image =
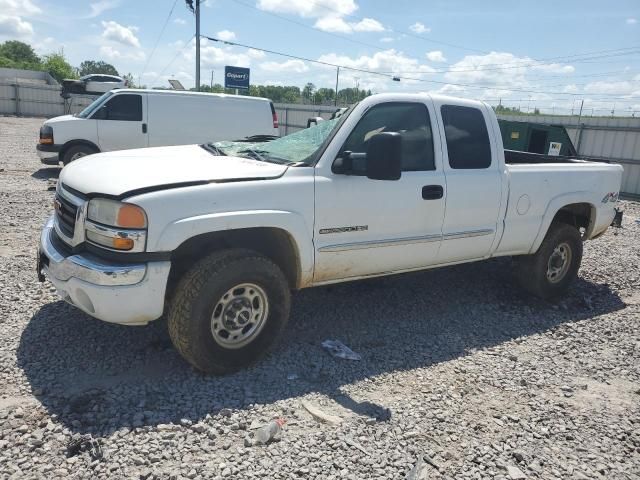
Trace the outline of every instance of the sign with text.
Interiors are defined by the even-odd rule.
[[[249,89],[250,69],[246,68],[230,66],[225,66],[225,88],[242,89]]]

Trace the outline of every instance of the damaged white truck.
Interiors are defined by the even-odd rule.
[[[568,158],[505,152],[496,117],[489,104],[433,95],[385,94],[368,97],[338,118],[268,143],[235,142],[119,151],[88,156],[66,166],[61,172],[55,199],[55,212],[42,231],[37,273],[53,282],[61,297],[97,319],[128,325],[143,325],[165,315],[175,348],[195,367],[205,372],[226,373],[249,365],[266,352],[282,331],[289,316],[291,292],[303,288],[506,256],[515,257],[522,286],[537,296],[549,298],[561,295],[578,274],[583,241],[601,236],[614,220],[622,170],[620,166]]]

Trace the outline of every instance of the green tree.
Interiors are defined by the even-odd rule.
[[[31,46],[23,42],[12,40],[0,44],[0,55],[2,66],[17,68],[37,68],[41,62],[40,59]]]
[[[119,75],[117,69],[112,65],[103,61],[85,60],[80,65],[78,71],[79,76],[82,76],[90,74]]]
[[[302,92],[302,96],[306,99],[310,101],[313,99],[313,95],[315,92],[315,85],[310,82],[305,85],[305,86]]]
[[[59,82],[61,82],[66,78],[77,78],[76,70],[68,63],[62,52],[58,53],[53,53],[43,56],[42,69],[47,72]]]

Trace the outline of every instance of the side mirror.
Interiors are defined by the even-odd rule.
[[[385,132],[374,135],[370,138],[366,156],[366,176],[371,179],[378,180],[399,180],[401,177],[401,160],[402,154],[401,147],[402,143],[400,134],[395,132]]]

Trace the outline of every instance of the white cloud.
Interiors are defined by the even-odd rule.
[[[178,25],[186,25],[187,21],[182,18],[178,17],[173,20],[173,24],[174,23]]]
[[[343,18],[334,16],[327,16],[321,18],[317,20],[314,26],[319,29],[327,32],[342,33],[352,33],[352,28]]]
[[[392,37],[382,37],[381,39],[380,37],[380,42],[385,43],[389,43],[394,41],[394,38]]]
[[[630,81],[597,81],[586,84],[584,88],[585,92],[593,94],[612,94],[629,95],[633,97],[640,97],[640,85],[635,85]]]
[[[29,17],[42,13],[42,10],[30,0],[0,0],[0,12],[6,16],[12,16],[10,15]]]
[[[250,58],[258,60],[262,59],[266,57],[265,53],[259,50],[251,49],[249,49],[247,53]]]
[[[359,22],[350,24],[355,32],[379,32],[386,31],[384,27],[381,23],[374,19],[370,18],[364,18]]]
[[[627,17],[626,22],[629,25],[633,25],[637,24],[637,19],[635,18],[628,18]]]
[[[28,21],[24,20],[18,16],[0,14],[0,37],[17,38],[21,38],[30,37],[33,33],[33,27]]]
[[[377,20],[370,18],[364,18],[356,22],[347,22],[344,17],[351,15],[359,8],[354,0],[316,0],[312,1],[302,0],[258,0],[257,7],[263,10],[279,13],[298,15],[303,18],[317,18],[314,27],[327,32],[340,33],[367,32],[381,32],[385,30],[384,26]]]
[[[437,50],[435,51],[431,51],[426,54],[427,59],[433,62],[446,62],[446,58],[444,56],[442,51]]]
[[[209,68],[218,66],[231,65],[243,67],[249,67],[251,63],[251,56],[248,49],[245,53],[237,53],[233,47],[218,47],[213,45],[204,38],[201,43],[201,62],[202,68]],[[192,62],[195,57],[195,40],[192,40],[190,49],[184,54],[184,58]]]
[[[114,8],[118,5],[119,1],[117,0],[99,0],[101,1],[94,2],[89,5],[91,10],[89,14],[84,18],[94,18],[99,16],[106,11]]]
[[[326,17],[330,11],[332,15],[340,17],[352,14],[359,8],[354,0],[316,0],[312,1],[302,0],[258,0],[257,7],[263,10],[280,13],[285,13],[298,15],[302,17],[312,18],[317,17]]]
[[[134,33],[137,29],[137,27],[126,27],[114,21],[103,21],[101,22],[104,29],[102,36],[104,38],[130,47],[140,48],[140,44],[139,40]]]
[[[374,19],[368,18],[364,18],[358,22],[346,22],[342,17],[336,16],[323,16],[317,20],[314,27],[327,32],[344,33],[349,34],[353,32],[381,32],[386,30],[381,23]]]
[[[0,37],[11,39],[20,39],[25,40],[30,39],[34,32],[32,24],[24,18],[34,17],[42,13],[42,10],[30,0],[0,0]]]
[[[127,49],[124,53],[112,46],[108,45],[103,45],[100,49],[100,54],[105,57],[111,60],[132,60],[139,61],[145,59],[145,54],[140,50],[135,50]]]
[[[424,33],[428,33],[432,30],[431,29],[420,22],[415,23],[409,27],[412,32],[419,34]]]
[[[217,37],[222,40],[227,41],[231,41],[236,39],[236,35],[235,32],[227,30],[223,30],[216,33]]]
[[[265,62],[260,64],[260,68],[266,71],[271,72],[290,72],[301,73],[309,71],[309,67],[301,60],[296,59],[293,59],[282,62]]]

